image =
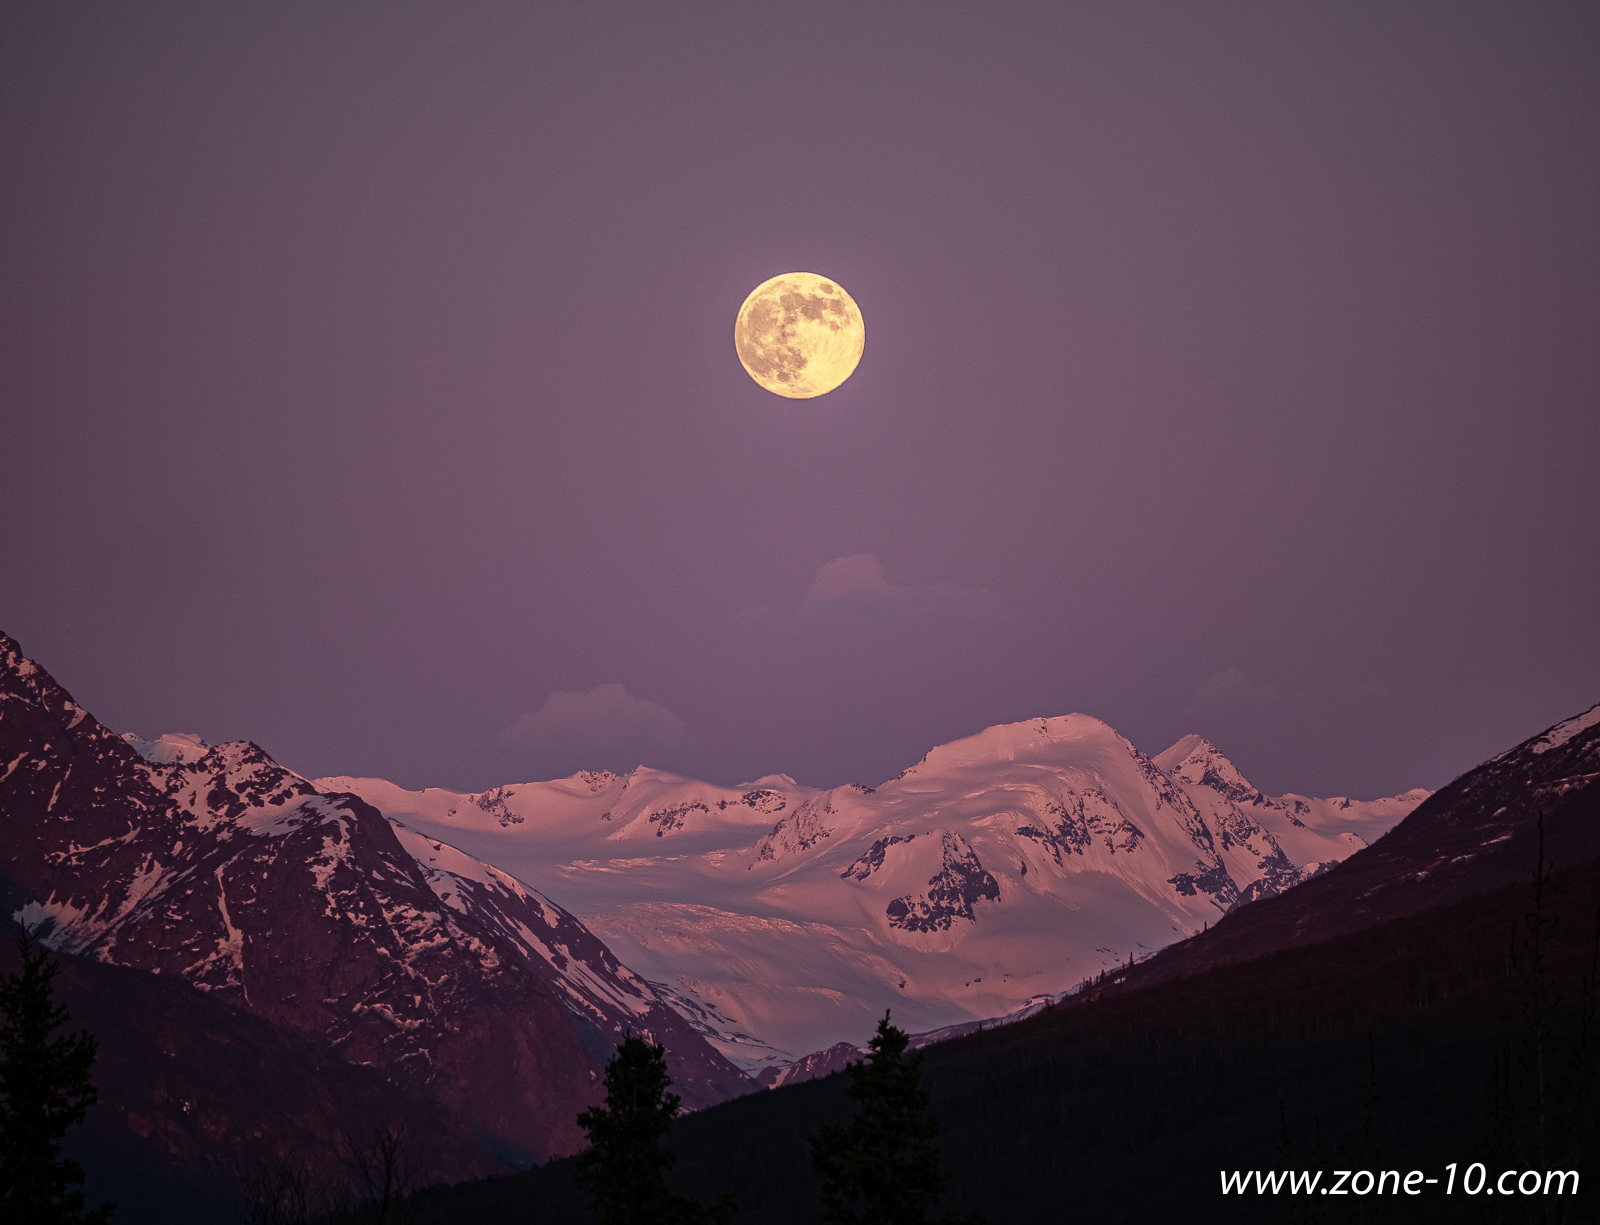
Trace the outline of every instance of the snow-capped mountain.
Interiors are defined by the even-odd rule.
[[[1387,801],[1359,802],[1343,797],[1316,799],[1291,793],[1271,799],[1254,787],[1216,747],[1200,736],[1188,735],[1152,760],[1189,799],[1214,835],[1217,854],[1240,891],[1228,910],[1254,900],[1272,896],[1327,869],[1376,840],[1429,793],[1419,788]]]
[[[1152,761],[1098,719],[1078,714],[995,727],[938,749],[882,787],[807,788],[780,774],[730,789],[641,767],[623,777],[600,771],[466,795],[441,790],[407,791],[379,779],[317,779],[322,790],[356,794],[405,825],[497,865],[564,903],[731,1059],[768,1081],[795,1056],[862,1039],[887,1007],[908,1030],[930,1030],[1009,1014],[1054,997],[1089,975],[1188,936],[1243,902],[1279,892],[1377,839],[1427,795],[1422,790],[1370,802],[1263,796],[1208,742],[1189,736]]]
[[[1202,935],[1172,945],[1157,956],[1108,981],[1103,990],[1118,991],[1145,986],[1284,949],[1316,943],[1532,879],[1542,859],[1546,871],[1594,862],[1600,851],[1600,708],[1599,704],[1486,761],[1426,798],[1377,847],[1318,875],[1316,880],[1256,907],[1240,909]]]
[[[465,1122],[489,1153],[515,1161],[574,1151],[582,1143],[574,1116],[599,1098],[598,1075],[625,1029],[666,1043],[677,1090],[690,1106],[715,1102],[752,1086],[570,913],[509,876],[435,837],[393,822],[356,796],[320,790],[246,742],[212,746],[182,736],[135,743],[109,733],[9,639],[0,634],[0,897],[7,915],[36,927],[54,948],[178,979],[317,1043],[344,1060],[381,1069],[395,1085],[430,1097]]]

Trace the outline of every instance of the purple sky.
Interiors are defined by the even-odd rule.
[[[1210,736],[1266,789],[1368,796],[1433,785],[1600,698],[1600,309],[1600,5],[1288,3],[1250,4],[829,5],[7,4],[0,13],[0,624],[114,729],[254,739],[291,768],[467,789],[641,761],[729,784],[780,770],[812,784],[882,781],[937,744],[997,722],[1084,710],[1154,753],[1190,730]],[[862,307],[867,350],[852,380],[818,401],[782,401],[747,378],[731,344],[735,310],[757,282],[792,269],[835,277]]]

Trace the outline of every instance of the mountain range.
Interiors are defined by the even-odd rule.
[[[191,1192],[206,1179],[222,1198],[240,1163],[299,1154],[331,1174],[354,1137],[379,1120],[402,1121],[428,1154],[430,1178],[463,1178],[515,1169],[579,1147],[576,1113],[599,1099],[598,1076],[620,1036],[634,1031],[666,1045],[676,1090],[692,1109],[838,1067],[886,1008],[930,1041],[995,1017],[1029,1015],[1161,948],[1304,891],[1405,817],[1428,793],[1368,801],[1263,795],[1209,742],[1190,736],[1151,759],[1096,719],[1077,714],[996,727],[944,746],[880,787],[807,788],[780,774],[728,788],[643,768],[458,794],[353,778],[303,779],[247,741],[211,746],[192,735],[114,735],[8,637],[0,641],[0,905],[64,956],[63,990],[78,1021],[100,1035],[107,1077],[83,1144],[111,1167]]]
[[[409,792],[382,780],[338,776],[314,780],[325,793],[358,795],[403,827],[455,845],[561,901],[730,1059],[768,1084],[795,1078],[791,1062],[843,1042],[862,1042],[886,1008],[912,1031],[940,1031],[1041,1006],[1086,978],[1198,932],[1222,915],[1317,875],[1383,835],[1429,794],[1421,789],[1374,801],[1263,795],[1212,743],[1192,735],[1150,759],[1099,719],[1077,714],[993,727],[932,752],[881,786],[804,787],[782,774],[727,788],[642,767],[625,775],[597,772],[464,794],[436,789]]]
[[[945,1207],[1019,1225],[1077,1219],[1129,1222],[1593,1220],[1586,1187],[1600,1130],[1596,1000],[1600,998],[1600,707],[1593,707],[1494,757],[1428,797],[1387,837],[1306,883],[1233,911],[1202,932],[1133,965],[1110,970],[1029,1016],[928,1045],[921,1054],[942,1161],[954,1178]],[[733,1192],[746,1218],[773,1225],[816,1221],[821,1205],[806,1138],[853,1115],[844,1075],[826,1075],[696,1112],[675,1129],[675,1188],[701,1197]],[[461,1220],[510,1225],[537,1204],[544,1220],[589,1225],[595,1218],[566,1160],[523,1174],[429,1192],[421,1225]],[[1337,1195],[1339,1171],[1419,1171],[1409,1193]],[[1271,1175],[1281,1193],[1228,1193],[1227,1178]],[[1288,1170],[1320,1179],[1322,1194],[1295,1199],[1281,1183]],[[1528,1170],[1540,1171],[1541,1194],[1494,1200]],[[817,1059],[823,1073],[842,1070],[842,1050]],[[1551,1171],[1569,1171],[1563,1195],[1550,1194]]]

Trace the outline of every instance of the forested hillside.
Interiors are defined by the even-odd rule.
[[[1442,1177],[1446,1164],[1485,1161],[1490,1168],[1571,1167],[1595,1134],[1596,1101],[1577,1092],[1596,1065],[1592,1017],[1600,896],[1600,862],[1565,870],[1541,887],[1525,883],[1338,939],[1074,1007],[1061,1006],[1028,1021],[928,1049],[926,1066],[956,1207],[982,1206],[991,1222],[1124,1221],[1283,1219],[1289,1201],[1223,1199],[1221,1169],[1419,1169]],[[822,1123],[848,1116],[842,1075],[736,1100],[683,1119],[676,1128],[677,1186],[702,1197],[732,1189],[741,1201],[740,1221],[815,1222],[819,1206],[804,1139]],[[590,1220],[564,1161],[525,1175],[429,1193],[423,1221]],[[1432,1190],[1385,1207],[1385,1220],[1460,1220],[1465,1200]],[[1540,1105],[1533,1062],[1542,1053],[1547,1067],[1547,1151],[1534,1152],[1533,1124]],[[1339,1219],[1327,1203],[1373,1206],[1372,1200],[1322,1201],[1322,1219]]]

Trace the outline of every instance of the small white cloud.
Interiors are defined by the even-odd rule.
[[[900,619],[915,610],[918,595],[913,589],[892,584],[886,580],[881,563],[872,554],[857,554],[832,560],[820,567],[802,602],[802,612],[818,619],[866,621]]]
[[[894,621],[921,614],[947,615],[967,619],[982,619],[995,612],[995,598],[987,591],[964,588],[946,581],[923,587],[905,586],[888,582],[881,563],[873,554],[858,554],[832,560],[820,567],[803,600],[800,612],[818,620],[851,621]]]
[[[500,734],[505,743],[543,750],[585,750],[602,751],[626,748],[676,750],[688,742],[687,728],[683,721],[666,707],[629,694],[623,684],[602,684],[588,691],[557,691],[550,694],[538,712],[523,714]]]

